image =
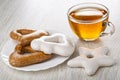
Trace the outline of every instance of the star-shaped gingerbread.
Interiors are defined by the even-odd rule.
[[[68,60],[68,64],[67,62],[68,66],[73,67],[83,67],[88,75],[92,75],[95,74],[95,73],[99,67],[107,66],[111,66],[115,63],[113,59],[109,56],[107,56],[108,51],[109,51],[107,47],[103,46],[104,47],[100,47],[95,49],[90,49],[82,47],[79,48],[79,55],[81,55],[69,61]]]

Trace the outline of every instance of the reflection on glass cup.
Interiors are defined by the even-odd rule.
[[[72,30],[79,38],[84,40],[87,41],[92,41],[97,39],[101,36],[104,36],[109,34],[111,35],[113,34],[115,30],[114,25],[110,22],[108,20],[109,16],[109,12],[108,8],[101,4],[93,3],[82,3],[78,5],[76,5],[74,6],[69,9],[67,14],[68,16],[68,21],[69,19],[70,26]],[[107,28],[110,27],[111,29],[109,33],[107,33],[105,32],[106,28]]]

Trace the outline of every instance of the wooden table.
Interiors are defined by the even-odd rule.
[[[107,45],[110,50],[109,55],[113,57],[115,60],[117,64],[112,67],[104,67],[99,69],[95,75],[91,76],[87,76],[87,75],[84,70],[85,69],[77,68],[70,68],[66,65],[67,61],[60,65],[50,69],[41,71],[34,72],[30,72],[18,71],[10,68],[6,65],[5,65],[0,56],[0,80],[120,80],[120,33],[120,9],[119,11],[120,5],[120,1],[118,0],[90,0],[92,1],[86,0],[0,0],[0,51],[1,51],[4,45],[9,38],[9,32],[14,29],[21,28],[25,28],[44,29],[56,29],[66,33],[72,36],[75,43],[79,43],[79,46],[83,46],[91,48],[97,47],[103,45]],[[116,30],[115,34],[112,36],[105,37],[98,40],[94,42],[88,42],[80,41],[80,43],[77,39],[72,33],[69,27],[69,25],[67,19],[67,10],[73,5],[78,4],[83,2],[97,2],[106,5],[110,10],[110,21],[111,21],[115,24]],[[77,50],[73,53],[75,54],[70,57],[73,58],[77,55]]]

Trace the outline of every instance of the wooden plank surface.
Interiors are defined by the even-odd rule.
[[[1,51],[4,45],[9,38],[9,32],[14,29],[21,28],[25,28],[44,29],[56,29],[69,35],[73,37],[74,41],[79,45],[76,46],[83,46],[91,48],[94,48],[103,45],[108,46],[108,47],[110,50],[109,55],[113,57],[115,59],[116,63],[117,64],[112,67],[108,67],[100,68],[95,75],[91,76],[87,76],[87,75],[84,71],[84,69],[78,68],[70,68],[66,65],[67,61],[60,65],[50,69],[42,71],[32,72],[27,72],[14,70],[5,65],[0,56],[0,80],[120,80],[120,34],[119,36],[120,32],[120,9],[119,11],[120,4],[119,6],[120,1],[118,0],[113,0],[115,1],[109,0],[92,0],[91,2],[97,2],[106,5],[110,10],[110,20],[115,24],[116,30],[115,34],[112,36],[110,36],[102,38],[101,39],[94,42],[86,42],[77,40],[77,39],[72,33],[69,27],[69,25],[67,19],[67,10],[73,5],[78,4],[84,2],[90,2],[89,0],[42,0],[0,0],[0,51]],[[70,57],[73,58],[78,54],[77,50],[73,53],[75,54]]]

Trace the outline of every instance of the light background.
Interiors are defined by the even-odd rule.
[[[115,34],[113,36],[107,37],[101,39],[102,43],[103,44],[109,47],[110,50],[109,55],[113,57],[116,61],[117,63],[115,66],[107,68],[103,68],[99,69],[95,76],[90,77],[85,74],[84,69],[77,68],[73,69],[69,68],[66,64],[67,62],[64,63],[54,68],[48,70],[35,72],[25,72],[14,70],[5,65],[1,59],[0,57],[0,80],[119,80],[120,78],[120,60],[119,62],[120,56],[120,31],[120,27],[119,29],[120,23],[120,0],[0,0],[0,50],[1,52],[2,48],[6,42],[9,38],[9,32],[14,29],[21,28],[49,29],[56,29],[67,34],[68,34],[75,38],[74,39],[75,43],[77,41],[70,29],[69,26],[67,19],[67,12],[70,7],[77,4],[85,2],[91,2],[100,3],[106,6],[110,9],[110,15],[109,20],[114,23],[116,30]],[[85,46],[92,48],[93,47],[100,46],[101,44],[101,42],[97,41],[99,42],[87,42],[89,43],[84,42],[80,42],[80,45]],[[76,50],[75,55],[77,52]],[[70,57],[73,58],[74,56]]]

